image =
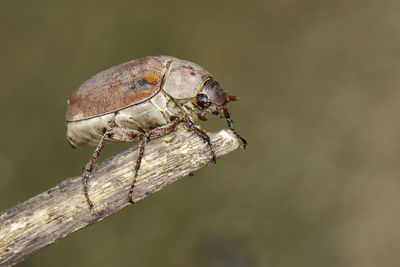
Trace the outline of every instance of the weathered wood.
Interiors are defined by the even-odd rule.
[[[82,182],[80,176],[69,178],[52,188],[0,214],[0,266],[14,265],[32,254],[62,238],[82,228],[101,220],[106,217],[129,205],[127,198],[134,173],[133,167],[137,156],[137,149],[134,147],[100,163],[89,180],[89,193],[94,204],[94,211],[90,211],[82,190]],[[177,130],[163,138],[152,140],[147,144],[133,197],[136,202],[209,163],[211,158],[210,151],[207,145],[196,135],[179,126]],[[217,156],[220,157],[236,149],[239,145],[238,141],[230,131],[222,130],[216,133],[209,133]]]

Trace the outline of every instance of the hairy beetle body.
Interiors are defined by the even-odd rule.
[[[67,139],[73,147],[83,147],[93,145],[97,145],[105,131],[115,127],[124,127],[134,129],[144,133],[149,130],[170,123],[173,118],[183,122],[184,116],[182,109],[177,103],[182,103],[186,113],[193,113],[194,109],[190,101],[196,94],[201,85],[202,81],[210,75],[207,71],[191,62],[181,60],[171,57],[162,56],[158,57],[150,57],[129,62],[108,69],[94,76],[83,84],[69,100],[69,107],[66,118],[67,122]]]
[[[135,60],[110,68],[95,75],[81,85],[68,101],[68,108],[66,116],[67,126],[67,138],[72,147],[81,147],[91,145],[98,145],[87,166],[83,175],[84,192],[89,206],[93,209],[93,204],[89,198],[87,185],[89,176],[93,169],[93,165],[107,141],[111,140],[131,142],[142,139],[135,167],[135,177],[129,195],[129,201],[133,202],[132,194],[144,152],[145,144],[149,139],[161,137],[172,131],[178,123],[184,122],[189,130],[193,131],[208,143],[214,163],[216,157],[208,135],[193,123],[196,116],[202,120],[206,120],[206,115],[211,114],[225,117],[229,127],[242,142],[245,149],[247,142],[234,130],[227,107],[228,102],[237,100],[237,97],[227,95],[223,88],[211,76],[205,69],[191,62],[167,56],[156,56]]]

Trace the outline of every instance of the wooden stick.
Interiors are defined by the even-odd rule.
[[[6,266],[14,265],[30,255],[82,228],[101,220],[110,215],[129,205],[127,198],[130,186],[134,176],[134,163],[138,154],[136,146],[100,163],[91,176],[89,182],[89,193],[94,205],[94,211],[90,211],[83,193],[81,176],[69,178],[52,188],[0,214],[0,266]],[[152,140],[147,144],[133,197],[136,202],[155,192],[209,163],[211,159],[210,148],[197,135],[179,126],[175,132],[159,139]],[[231,131],[222,130],[216,133],[209,133],[218,158],[238,148],[239,143]]]

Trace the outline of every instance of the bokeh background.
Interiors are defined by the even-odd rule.
[[[194,177],[184,179],[131,207],[59,241],[26,260],[19,266],[313,266],[400,266],[400,7],[399,1],[346,0],[328,1],[303,0],[195,1],[126,1],[71,1],[47,0],[38,2],[2,0],[0,6],[0,109],[1,115],[0,148],[0,209],[4,210],[49,188],[69,177],[78,175],[94,149],[71,150],[65,138],[65,123],[66,101],[75,89],[92,75],[108,67],[133,59],[151,55],[170,55],[193,61],[209,70],[231,94],[240,96],[241,100],[231,104],[230,109],[238,131],[249,141],[248,152],[237,150],[219,161],[196,172]],[[203,125],[208,131],[227,127],[223,120],[214,119]],[[103,159],[123,150],[127,145],[113,144],[106,147]]]

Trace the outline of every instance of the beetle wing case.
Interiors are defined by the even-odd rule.
[[[76,92],[71,96],[66,117],[66,121],[77,121],[94,117],[113,112],[145,101],[149,99],[160,91],[161,87],[162,78],[166,71],[166,66],[168,62],[174,59],[173,57],[161,56],[156,57],[148,57],[131,61],[117,66],[112,67],[95,75],[80,86]]]

